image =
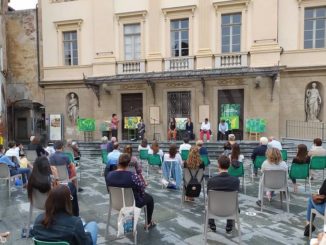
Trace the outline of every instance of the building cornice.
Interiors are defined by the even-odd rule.
[[[148,10],[141,10],[143,11],[139,11],[127,12],[115,13],[115,16],[118,22],[122,19],[127,18],[140,18],[144,20],[148,12],[146,11]]]
[[[194,13],[197,6],[195,5],[190,5],[186,6],[174,7],[162,8],[162,11],[164,15],[165,19],[166,19],[169,14],[171,14],[179,12],[188,12],[192,14],[193,17],[194,15]]]
[[[219,9],[219,8],[230,7],[240,6],[244,6],[247,11],[247,9],[249,4],[251,0],[225,0],[223,1],[217,1],[213,2],[213,5],[216,11],[220,10]]]
[[[72,19],[74,20],[70,20],[58,21],[54,22],[57,32],[60,28],[67,26],[75,26],[79,29],[80,29],[83,22],[83,20],[81,19]]]

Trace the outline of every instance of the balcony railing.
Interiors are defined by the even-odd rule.
[[[186,70],[190,70],[194,69],[194,57],[178,57],[174,58],[169,58],[164,60],[164,63],[165,71],[173,71]]]
[[[126,74],[141,73],[145,73],[145,61],[143,60],[138,60],[136,61],[127,61],[119,62],[117,63],[118,69],[117,68],[118,74]]]
[[[247,53],[231,53],[229,54],[224,54],[216,55],[215,58],[215,68],[226,68],[243,67],[247,67],[248,65],[248,57]]]

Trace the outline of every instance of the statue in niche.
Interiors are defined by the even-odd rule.
[[[315,82],[314,81],[311,85],[311,88],[306,89],[305,102],[306,117],[308,122],[320,122],[320,120],[318,118],[319,114],[321,110],[321,106],[322,100],[319,91]]]
[[[75,125],[77,121],[79,108],[78,98],[76,94],[75,93],[72,93],[68,94],[68,101],[67,110],[68,116],[72,125]]]

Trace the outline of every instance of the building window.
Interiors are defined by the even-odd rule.
[[[64,52],[64,64],[68,66],[78,65],[78,54],[77,35],[77,31],[66,31],[68,32],[63,32],[63,36]]]
[[[124,25],[124,46],[125,60],[139,60],[141,56],[141,37],[140,24],[128,24]]]
[[[305,49],[314,48],[325,48],[326,44],[326,33],[325,29],[326,23],[326,7],[319,7],[317,8],[307,8],[305,9],[304,20],[304,47]]]
[[[183,19],[179,20],[172,20],[171,23],[171,57],[188,56],[189,54],[189,19]]]
[[[241,46],[241,13],[237,13],[233,14],[223,14],[222,17],[222,23],[221,27],[222,31],[222,53],[240,52]]]

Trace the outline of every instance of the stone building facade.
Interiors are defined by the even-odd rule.
[[[326,108],[323,101],[326,97],[326,39],[325,34],[326,12],[326,3],[322,0],[290,0],[286,1],[272,0],[142,0],[74,0],[70,1],[56,0],[39,0],[40,19],[42,76],[39,84],[44,90],[34,89],[32,93],[37,95],[44,92],[44,104],[46,117],[52,114],[62,114],[64,119],[64,134],[66,138],[83,139],[83,134],[78,131],[74,122],[69,120],[68,109],[71,93],[75,94],[76,112],[80,118],[95,118],[97,127],[95,138],[101,137],[100,125],[111,118],[111,113],[117,113],[120,119],[130,116],[142,116],[147,127],[147,138],[152,138],[154,133],[153,118],[157,120],[154,132],[159,134],[161,139],[166,139],[169,117],[183,118],[190,117],[194,123],[194,128],[197,135],[202,121],[207,116],[211,122],[214,140],[224,104],[238,105],[239,129],[234,131],[241,140],[249,138],[245,129],[246,119],[263,118],[267,123],[265,134],[284,138],[292,128],[290,120],[304,127],[312,126],[307,121],[307,110],[315,106],[318,120],[317,125],[326,120]],[[316,83],[320,97],[314,104],[309,102],[314,99],[310,94],[312,82]],[[119,138],[127,138],[128,135],[121,122],[119,129]]]

